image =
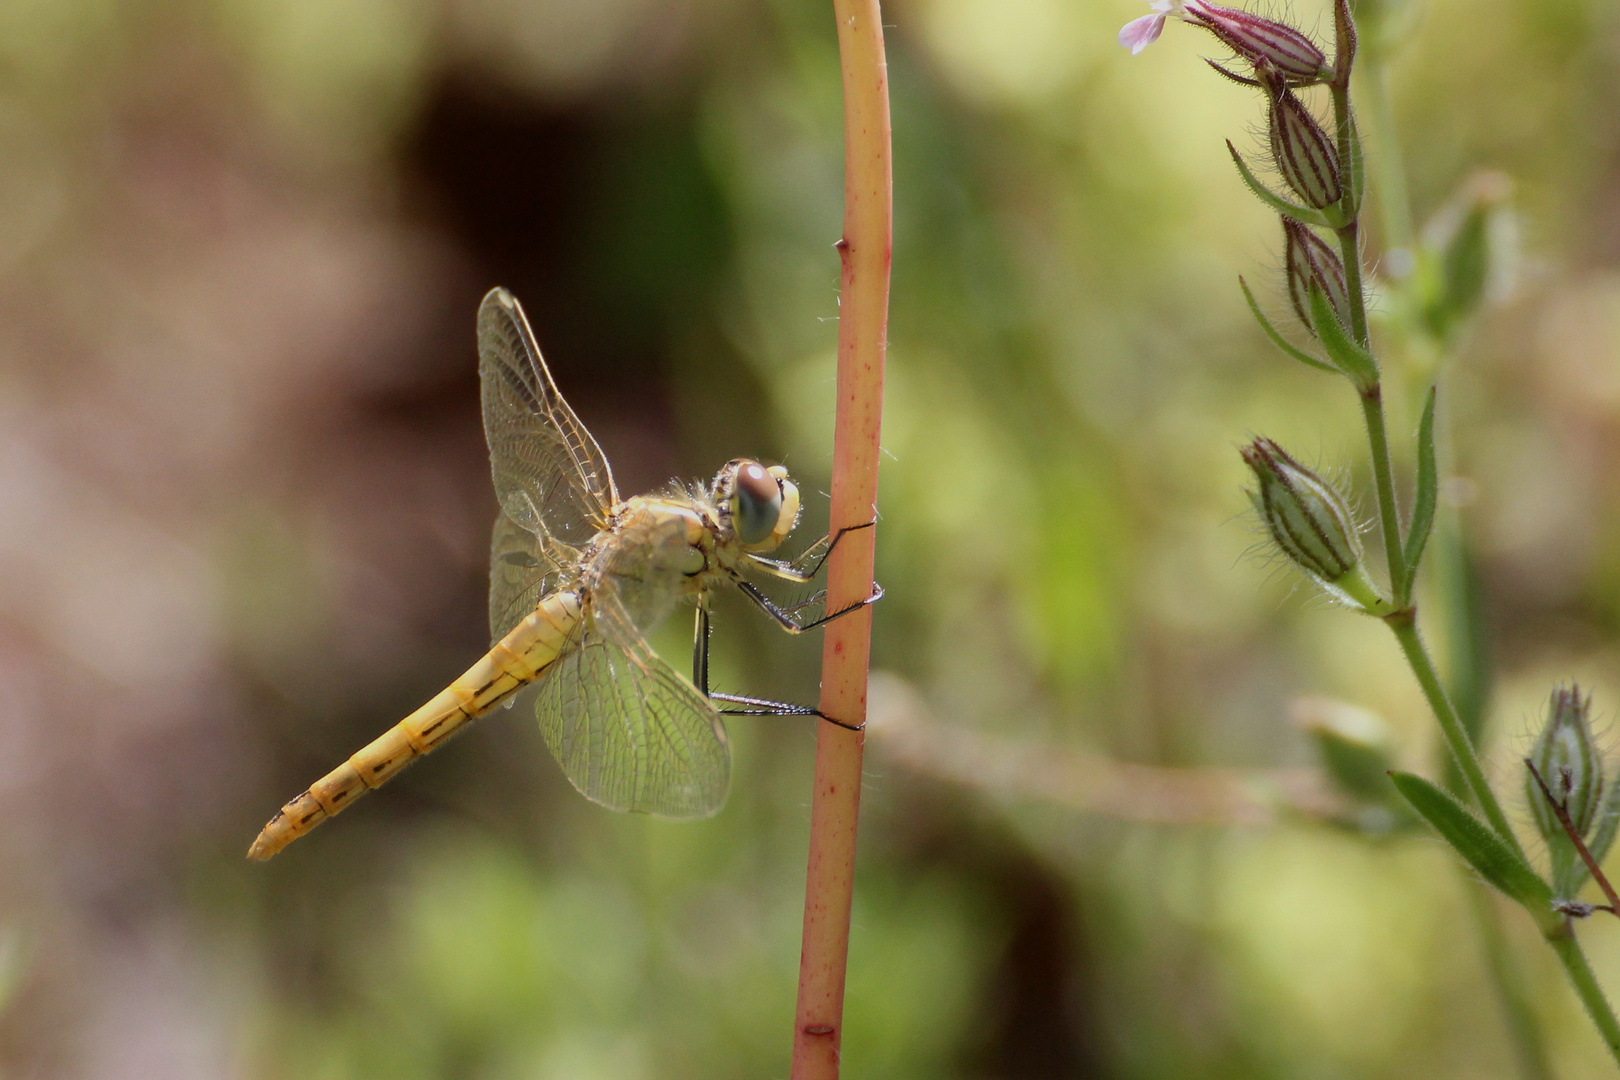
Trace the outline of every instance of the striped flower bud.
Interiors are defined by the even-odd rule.
[[[1158,38],[1167,17],[1174,17],[1209,30],[1242,58],[1254,65],[1264,65],[1276,71],[1288,86],[1303,86],[1329,81],[1334,73],[1323,52],[1303,33],[1281,22],[1199,0],[1150,0],[1152,12],[1127,24],[1119,33],[1120,43],[1137,54]]]
[[[1300,464],[1272,440],[1261,438],[1239,451],[1258,481],[1258,490],[1249,494],[1272,540],[1291,560],[1323,583],[1335,585],[1359,572],[1363,551],[1347,502],[1330,484]]]
[[[1590,695],[1583,698],[1577,685],[1556,687],[1550,698],[1545,724],[1529,757],[1554,799],[1563,804],[1577,832],[1584,838],[1590,833],[1603,794],[1603,763],[1591,733],[1588,718],[1591,702]],[[1535,778],[1527,775],[1526,794],[1538,828],[1545,838],[1564,837],[1564,831]]]
[[[1344,267],[1338,255],[1311,228],[1284,216],[1282,222],[1285,233],[1285,261],[1289,296],[1294,310],[1307,330],[1314,335],[1309,303],[1309,288],[1313,284],[1321,290],[1343,326],[1350,326],[1350,300]]]
[[[1241,57],[1255,65],[1266,65],[1278,72],[1289,85],[1300,86],[1329,81],[1333,76],[1333,70],[1327,63],[1325,54],[1303,33],[1283,23],[1239,10],[1193,0],[1186,0],[1184,18],[1191,23],[1205,27]]]
[[[1316,210],[1338,204],[1344,195],[1337,152],[1334,142],[1303,103],[1287,87],[1278,85],[1271,95],[1269,114],[1269,136],[1271,153],[1284,180],[1306,205]]]

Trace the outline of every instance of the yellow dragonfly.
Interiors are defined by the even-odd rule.
[[[741,458],[727,463],[709,485],[676,486],[660,494],[620,499],[603,452],[556,389],[517,299],[499,287],[485,296],[477,316],[483,415],[500,510],[493,533],[489,609],[493,645],[489,652],[439,694],[289,802],[266,824],[247,854],[265,860],[444,742],[467,723],[536,683],[534,706],[546,743],[577,790],[606,807],[676,819],[713,815],[725,803],[731,756],[721,715],[811,715],[850,728],[813,708],[710,691],[708,683],[709,592],[729,581],[785,630],[798,634],[878,600],[881,588],[865,600],[805,622],[798,613],[825,598],[821,593],[798,605],[778,606],[743,575],[753,570],[803,584],[811,581],[846,530],[819,541],[793,562],[767,558],[795,528],[800,508],[799,492],[784,468]],[[644,636],[686,601],[698,609],[691,682],[653,653]]]

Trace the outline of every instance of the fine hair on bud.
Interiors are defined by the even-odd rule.
[[[1257,488],[1250,496],[1272,541],[1294,563],[1325,584],[1337,584],[1359,570],[1362,559],[1362,549],[1354,519],[1346,500],[1330,483],[1295,460],[1274,441],[1260,437],[1239,451],[1257,479]]]
[[[1302,32],[1284,23],[1236,9],[1205,3],[1200,0],[1186,0],[1183,11],[1186,21],[1205,27],[1238,55],[1251,64],[1269,66],[1287,85],[1304,86],[1329,81],[1335,75],[1323,51]]]
[[[1271,154],[1280,175],[1306,206],[1321,210],[1339,203],[1344,195],[1337,149],[1333,140],[1302,101],[1279,79],[1265,67],[1257,66],[1256,74],[1269,91],[1268,133]]]
[[[1553,798],[1563,805],[1577,833],[1586,838],[1597,816],[1604,789],[1603,760],[1592,734],[1590,722],[1591,695],[1583,696],[1577,684],[1556,687],[1549,698],[1546,715],[1529,757]],[[1563,836],[1563,829],[1534,776],[1526,775],[1526,795],[1539,832],[1548,840]]]
[[[1309,227],[1286,217],[1281,218],[1285,236],[1285,262],[1288,292],[1292,307],[1307,331],[1315,335],[1310,313],[1309,290],[1312,284],[1321,290],[1342,325],[1350,325],[1350,296],[1344,266],[1338,254]]]

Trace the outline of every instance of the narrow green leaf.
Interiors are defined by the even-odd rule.
[[[1328,220],[1319,212],[1293,203],[1275,194],[1258,179],[1228,139],[1227,146],[1230,154],[1247,186],[1259,198],[1278,213],[1304,224],[1330,228]]]
[[[1489,222],[1489,206],[1473,205],[1442,253],[1443,305],[1448,326],[1461,322],[1473,315],[1483,299],[1490,269]]]
[[[1434,422],[1436,402],[1436,388],[1431,385],[1417,436],[1417,481],[1411,522],[1404,546],[1404,562],[1407,569],[1406,579],[1397,590],[1399,600],[1403,602],[1410,597],[1412,585],[1432,527],[1436,510],[1438,487],[1437,464],[1434,436]]]
[[[1414,774],[1396,771],[1390,774],[1396,787],[1417,812],[1487,881],[1539,917],[1545,914],[1552,899],[1551,889],[1519,854],[1453,796],[1427,780]]]
[[[1432,530],[1428,559],[1430,580],[1436,588],[1436,614],[1444,623],[1446,686],[1472,745],[1482,745],[1494,678],[1489,637],[1484,616],[1484,592],[1471,550],[1453,517],[1438,519]],[[1447,788],[1454,791],[1464,790],[1453,757],[1446,755]]]
[[[1360,388],[1367,389],[1377,384],[1379,376],[1377,364],[1370,352],[1352,340],[1342,325],[1322,290],[1312,282],[1308,296],[1313,327],[1319,340],[1332,362]]]
[[[1339,370],[1330,364],[1317,358],[1313,357],[1289,343],[1274,327],[1261,310],[1244,279],[1240,276],[1239,281],[1250,310],[1272,343],[1287,355],[1309,366],[1335,374],[1342,374]]]

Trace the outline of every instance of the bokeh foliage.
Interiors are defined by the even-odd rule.
[[[750,454],[786,462],[809,494],[808,540],[826,515],[842,179],[836,54],[829,9],[791,0],[24,0],[0,6],[0,767],[1,1069],[20,1076],[745,1077],[787,1072],[813,732],[798,721],[733,723],[734,792],[715,821],[683,826],[610,815],[575,796],[519,713],[502,713],[265,867],[241,859],[252,833],[279,803],[436,690],[484,648],[483,563],[493,506],[478,424],[472,326],[477,296],[499,282],[523,298],[559,382],[634,491]],[[1356,460],[1357,420],[1342,386],[1277,357],[1243,309],[1238,272],[1282,303],[1276,225],[1233,175],[1221,139],[1254,140],[1254,100],[1197,62],[1209,40],[1176,31],[1134,60],[1113,39],[1140,4],[1070,0],[898,0],[886,8],[895,122],[897,223],[874,664],[910,685],[936,726],[1056,761],[1068,753],[1157,767],[1241,770],[1259,786],[1314,759],[1289,710],[1307,692],[1344,699],[1387,720],[1404,766],[1430,766],[1429,719],[1383,635],[1307,600],[1286,572],[1254,558],[1235,446],[1254,430],[1325,462]],[[1271,824],[1143,824],[1114,806],[1055,806],[1010,773],[971,787],[900,764],[873,733],[844,1045],[850,1077],[1509,1077],[1511,1065],[1456,876],[1436,844],[1365,841],[1280,811]],[[1480,166],[1510,175],[1526,253],[1517,285],[1462,344],[1450,391],[1457,501],[1477,551],[1496,666],[1493,761],[1506,772],[1549,681],[1574,673],[1602,702],[1620,700],[1620,216],[1620,22],[1599,0],[1435,0],[1412,8],[1392,88],[1420,220]],[[818,653],[728,602],[720,607],[716,682],[738,691],[811,699]],[[1563,1077],[1603,1075],[1603,1057],[1551,969],[1526,950]],[[1620,973],[1620,935],[1595,922],[1586,936],[1601,976]],[[1396,431],[1415,426],[1417,401],[1391,401]],[[659,642],[684,660],[684,619]]]

